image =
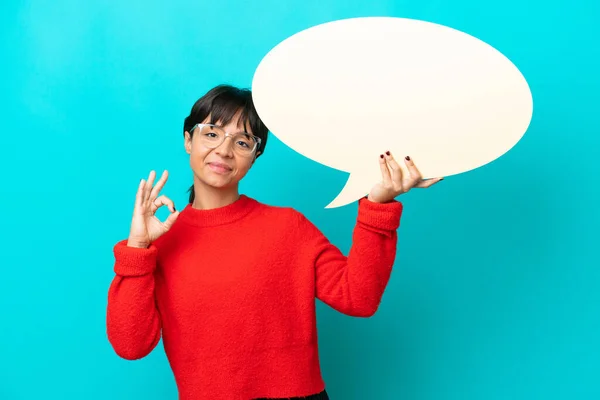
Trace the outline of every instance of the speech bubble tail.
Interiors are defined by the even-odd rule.
[[[326,209],[340,207],[351,203],[366,195],[368,191],[365,191],[365,179],[358,174],[351,173],[345,185],[341,191],[336,198],[325,207]]]

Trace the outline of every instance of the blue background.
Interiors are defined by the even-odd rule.
[[[53,1],[4,1],[0,7],[1,93],[0,185],[3,216],[0,292],[0,399],[176,399],[176,388],[161,346],[145,359],[131,363],[116,357],[105,335],[106,295],[112,276],[112,245],[127,235],[137,183],[152,169],[172,172],[164,191],[182,209],[192,177],[183,147],[181,126],[193,102],[209,88],[222,82],[249,87],[254,70],[264,55],[281,40],[310,26],[342,18],[365,16],[394,16],[421,19],[446,25],[478,37],[508,56],[528,79],[534,98],[534,116],[528,133],[508,154],[482,168],[447,179],[429,190],[413,191],[402,198],[406,206],[399,235],[399,252],[395,269],[379,313],[371,319],[352,319],[318,304],[323,370],[332,399],[478,400],[513,399],[600,399],[600,268],[597,230],[599,225],[597,148],[600,144],[598,106],[600,60],[597,22],[600,12],[596,1],[369,1],[216,1],[132,1],[118,2],[61,0]],[[272,136],[267,149],[243,183],[243,192],[269,204],[294,206],[314,221],[344,252],[348,251],[357,204],[330,210],[323,209],[344,185],[347,175],[305,159]]]

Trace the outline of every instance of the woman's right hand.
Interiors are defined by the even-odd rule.
[[[175,207],[174,202],[163,195],[157,197],[167,180],[169,172],[165,170],[162,176],[155,186],[152,186],[156,175],[155,171],[151,171],[147,181],[142,179],[139,185],[137,193],[132,221],[127,245],[132,247],[147,248],[154,241],[169,230],[173,225],[179,214]],[[155,215],[156,211],[163,205],[167,206],[171,212],[167,219],[163,222],[158,219]]]

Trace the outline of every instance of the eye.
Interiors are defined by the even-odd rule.
[[[210,131],[204,134],[205,137],[212,139],[216,139],[220,137],[219,133],[218,132]]]

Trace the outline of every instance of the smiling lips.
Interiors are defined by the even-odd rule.
[[[232,168],[226,164],[217,162],[211,162],[209,163],[208,164],[209,168],[214,172],[220,174],[224,174],[229,172],[232,171]]]

